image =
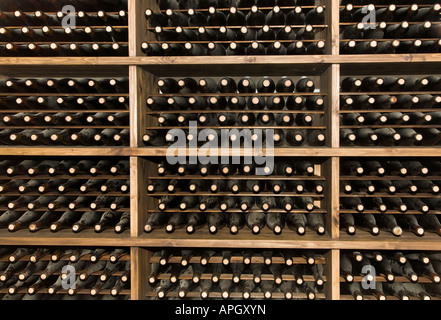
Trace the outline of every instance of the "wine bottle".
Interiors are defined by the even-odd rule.
[[[288,227],[299,235],[304,235],[306,231],[307,218],[306,218],[305,214],[301,213],[288,213],[286,221]]]
[[[207,225],[211,234],[214,234],[223,227],[225,226],[226,222],[225,215],[222,213],[216,212],[214,212],[207,215]]]
[[[199,213],[195,212],[197,213],[190,213],[187,218],[186,231],[190,234],[194,233],[196,230],[202,228],[205,224],[206,221],[205,220],[206,218],[204,214]]]
[[[257,212],[250,212],[252,213],[248,213],[246,217],[247,225],[249,228],[254,234],[258,234],[260,231],[265,225],[265,215],[262,211],[261,213]]]
[[[75,223],[72,227],[73,232],[79,232],[88,227],[91,227],[95,225],[100,219],[102,215],[101,213],[97,212],[85,212],[82,216],[80,220]]]
[[[245,223],[245,218],[242,214],[233,212],[232,212],[228,214],[227,219],[227,224],[230,230],[231,235],[232,234],[236,234],[244,227]]]

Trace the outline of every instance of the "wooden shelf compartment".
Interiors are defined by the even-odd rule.
[[[142,271],[144,298],[152,298],[157,296],[152,284],[147,280],[151,272],[153,263],[159,263],[160,256],[155,254],[157,250],[150,248],[139,249],[143,252],[141,259],[144,267]],[[329,281],[327,277],[327,273],[330,268],[330,261],[327,260],[328,256],[325,250],[308,251],[307,256],[312,255],[315,259],[315,264],[323,264],[323,271],[326,273],[321,276],[324,281],[324,286],[320,286],[316,287],[316,298],[324,299],[327,294],[327,289],[329,286]],[[305,282],[315,282],[315,278],[312,274],[312,270],[309,269],[305,256],[302,256],[302,251],[291,251],[294,263],[304,265],[303,273],[302,277]],[[262,263],[264,258],[259,255],[259,249],[254,249],[251,259],[251,263]],[[168,258],[167,264],[175,264],[180,263],[179,249],[175,249],[177,254]],[[235,251],[232,251],[232,255],[230,258],[230,263],[243,263],[243,257],[239,256],[235,256]],[[296,277],[288,272],[282,272],[282,279],[285,281],[296,281]],[[274,275],[263,272],[261,276],[261,281],[275,281]],[[209,263],[217,263],[222,261],[222,257],[216,253],[209,258]],[[285,259],[281,256],[274,255],[272,258],[273,263],[283,264]],[[213,288],[214,292],[210,293],[209,298],[222,298],[222,294]],[[240,280],[252,280],[254,275],[244,273],[240,275]],[[232,279],[232,274],[222,272],[220,276],[220,280],[224,279],[227,280]],[[190,264],[199,263],[202,257],[197,256],[193,256],[189,261]],[[160,273],[156,278],[157,280],[170,278],[170,274],[164,273]],[[207,271],[202,274],[200,279],[211,279],[212,274]],[[181,274],[178,279],[192,279],[192,274]],[[284,294],[276,291],[272,297],[277,297],[281,299],[285,299]],[[200,291],[193,293],[191,289],[187,296],[192,295],[196,298],[200,298]],[[178,297],[177,292],[171,290],[165,297]],[[298,298],[306,298],[305,294],[298,294]],[[236,298],[242,298],[240,290]],[[233,297],[235,293],[232,291],[229,297]],[[256,291],[256,298],[260,294]],[[260,296],[263,298],[263,291]]]
[[[113,68],[113,72],[108,68],[97,66],[89,66],[87,69],[83,67],[74,67],[68,66],[61,68],[54,66],[44,68],[36,66],[30,67],[10,66],[1,69],[0,77],[5,78],[15,78],[22,79],[51,77],[49,78],[67,77],[78,78],[78,77],[98,79],[105,78],[128,78],[129,74],[127,67],[117,67]],[[7,125],[5,122],[0,128],[0,130],[5,129],[22,130],[27,129],[44,130],[49,128],[58,129],[72,129],[72,134],[86,128],[103,129],[112,128],[122,130],[131,128],[127,125],[123,125],[117,124],[116,125],[104,124],[80,126],[75,124],[71,125],[67,123],[63,125],[35,125],[31,124],[27,126],[23,125]],[[44,92],[43,96],[47,97],[49,105],[55,106],[55,99],[62,96],[67,97],[71,96],[78,97],[94,96],[97,97],[109,96],[118,97],[129,97],[129,91],[107,95],[103,93],[58,93]],[[15,92],[15,89],[10,92],[4,92],[0,94],[3,96],[40,96],[40,92],[32,93]],[[2,114],[11,114],[25,112],[35,113],[37,111],[30,109],[25,109],[21,110],[2,110]],[[62,112],[71,113],[65,106],[58,109],[51,109],[48,113]],[[11,147],[15,147],[18,145],[23,145],[28,142],[23,143],[11,141]],[[122,143],[115,141],[116,147]],[[78,112],[91,112],[86,109]],[[103,109],[104,112],[109,112],[110,110]],[[42,114],[47,112],[41,109]],[[125,107],[123,102],[120,107]],[[78,143],[73,141],[74,145]],[[94,144],[100,144],[98,141]],[[124,112],[128,112],[127,108]],[[55,143],[61,144],[59,141]],[[122,145],[126,144],[123,141]]]
[[[130,299],[131,292],[130,285],[130,271],[131,257],[128,249],[119,256],[115,256],[116,260],[112,260],[113,255],[112,251],[116,249],[115,247],[109,247],[108,252],[99,257],[97,261],[114,261],[114,263],[120,262],[124,264],[119,267],[120,270],[113,271],[106,276],[109,277],[116,277],[120,278],[124,276],[123,280],[125,284],[123,288],[119,289],[117,293],[111,293],[114,296],[128,295]],[[31,246],[36,249],[49,249],[49,251],[43,252],[41,256],[36,256],[38,260],[36,261],[51,261],[52,254],[60,250],[62,254],[57,261],[64,262],[68,265],[76,266],[76,261],[89,261],[91,264],[91,254],[89,253],[84,254],[75,260],[71,260],[71,253],[66,251],[72,247],[43,248]],[[32,293],[37,295],[44,294],[49,294],[56,299],[61,295],[69,293],[66,289],[61,289],[52,294],[48,292],[48,287],[44,286],[40,288],[36,288],[36,292]],[[83,288],[73,294],[74,295],[92,295],[90,289]],[[24,294],[28,293],[28,287],[32,284],[25,284],[25,287],[21,287],[13,294]],[[102,275],[104,270],[91,272],[90,276],[96,279],[97,283],[100,281],[98,276]],[[8,258],[9,254],[0,257],[0,262],[4,263],[4,268],[8,266],[9,259]],[[28,254],[14,262],[20,261],[25,263],[31,260],[32,255]],[[106,290],[100,290],[94,295],[110,295],[112,290],[108,289]],[[64,273],[61,267],[51,274],[51,276],[59,276]],[[32,273],[32,276],[41,276],[43,270],[38,270]],[[0,293],[8,293],[9,288],[0,288]],[[15,275],[19,275],[21,269],[17,269],[11,276]],[[83,269],[74,271],[76,275],[83,273]],[[93,251],[97,247],[88,247]],[[17,247],[9,247],[14,251]],[[6,269],[2,269],[0,273],[3,273]],[[24,246],[20,244],[19,248],[23,248]],[[126,269],[122,269],[123,265],[125,265]]]
[[[142,68],[138,68],[137,73],[138,82],[150,84],[137,95],[138,110],[145,110],[139,114],[138,124],[139,130],[138,144],[132,145],[138,147],[146,147],[141,138],[150,130],[168,130],[176,128],[185,129],[187,125],[167,126],[159,126],[156,117],[158,117],[162,110],[152,110],[148,109],[146,102],[149,97],[155,97],[162,96],[157,85],[157,81],[162,77],[170,77],[178,79],[191,75],[187,72],[193,73],[195,78],[202,78],[207,76],[219,82],[221,76],[225,75],[224,68],[221,69],[211,68],[209,73],[202,70],[200,74],[196,74],[194,68],[183,68],[186,70],[181,71],[174,69],[166,74],[158,74],[150,69]],[[234,77],[237,83],[244,76],[250,76],[256,84],[263,76],[270,75],[276,83],[282,76],[288,76],[296,84],[301,76],[307,76],[314,80],[316,89],[314,93],[307,93],[307,95],[321,95],[325,101],[324,111],[320,110],[310,110],[313,117],[313,125],[304,127],[300,126],[291,128],[310,130],[315,129],[326,130],[326,125],[330,116],[326,113],[330,108],[332,98],[327,91],[331,86],[329,77],[330,71],[324,70],[320,71],[310,70],[306,70],[303,72],[296,70],[287,73],[286,69],[279,73],[271,69],[257,70],[255,68],[245,73],[245,70],[236,70],[234,74],[229,74],[229,76]],[[252,129],[277,129],[284,130],[290,128],[287,126],[253,126]],[[208,128],[213,129],[235,129],[240,127],[234,126],[210,126],[206,127],[198,127],[198,129]],[[269,113],[276,114],[279,110],[249,110],[250,113],[256,114],[261,113]],[[233,96],[236,94],[222,94],[215,93],[211,94],[195,94],[195,96]],[[228,113],[247,113],[249,111],[244,110],[227,110]],[[169,114],[179,114],[180,110],[164,110]],[[281,110],[282,114],[291,113],[297,113],[295,110]],[[255,94],[238,94],[242,96],[261,96],[262,94],[257,93]],[[284,93],[283,96],[294,95],[304,95],[301,93]],[[167,94],[166,97],[177,96],[189,96],[191,95],[171,94]],[[198,111],[192,110],[185,110],[184,113],[195,113]],[[305,113],[309,111],[302,109],[299,113]],[[326,137],[331,136],[330,132],[326,132]],[[207,110],[211,115],[215,110]],[[278,96],[278,93],[273,93],[274,96]],[[266,93],[264,96],[271,95]],[[332,143],[327,142],[328,146]],[[205,110],[201,112],[205,114]]]
[[[405,285],[412,282],[407,276],[393,273],[394,277],[393,281],[388,280],[383,272],[377,272],[376,274],[374,268],[374,284],[377,283],[382,286],[378,289],[385,295],[381,300],[399,300],[397,295],[391,296],[387,289],[383,290],[383,285],[386,283],[401,283]],[[441,284],[422,272],[416,271],[418,277],[417,284],[421,286],[425,293],[432,299],[439,300],[440,296],[439,291],[439,287]],[[399,248],[385,248],[378,252],[366,251],[373,249],[363,247],[363,250],[356,250],[365,257],[367,253],[372,255],[377,253],[386,255],[395,253],[391,250],[397,250],[406,257],[408,253],[412,254],[419,253],[418,249],[413,249],[409,252]],[[354,300],[354,298],[348,291],[347,286],[349,283],[342,274],[339,278],[342,294],[341,300]],[[363,300],[380,300],[378,296],[375,292],[375,286],[368,289],[361,289],[361,295],[363,296]],[[360,272],[358,267],[356,267],[357,270],[352,273],[354,283],[358,284],[366,281],[366,274],[371,273],[370,271],[365,272],[363,271]],[[405,288],[405,294],[412,300],[422,300],[422,297],[416,297],[412,292],[411,288],[409,292]],[[428,249],[420,253],[429,255],[428,256],[430,260],[430,253],[437,254],[436,248]],[[341,251],[341,254],[346,254],[351,257],[352,250],[350,251]],[[412,261],[409,266],[413,265]],[[407,261],[411,260],[407,257]]]
[[[146,55],[141,51],[141,44],[144,40],[149,43],[153,42],[157,42],[153,30],[153,28],[147,20],[145,16],[146,9],[150,9],[154,12],[160,12],[158,4],[150,0],[144,0],[135,5],[137,15],[136,16],[136,27],[136,31],[132,36],[131,40],[136,39],[136,47],[134,47],[132,43],[131,51],[131,55],[136,56]],[[316,33],[314,41],[321,39],[325,41],[325,53],[330,54],[333,50],[333,40],[338,30],[338,20],[336,20],[338,12],[338,6],[330,0],[323,1],[318,1],[312,6],[302,6],[303,10],[308,10],[320,5],[324,7],[325,20],[323,25],[313,25],[316,27],[320,27],[320,31]],[[273,7],[258,7],[265,12],[269,12]],[[195,12],[207,12],[209,9],[196,9]],[[238,8],[239,11],[249,11],[251,8]],[[282,5],[281,9],[288,10],[294,7],[283,7]],[[228,11],[229,9],[216,8],[217,10],[224,11]],[[186,13],[187,10],[179,10],[178,8],[177,12],[182,12]],[[229,28],[240,27],[238,26],[226,26]],[[280,26],[270,26],[273,28],[282,27]],[[205,56],[200,56],[200,58],[205,58]],[[296,28],[302,26],[293,26]],[[210,26],[215,28],[217,26]],[[253,28],[253,26],[248,27]]]
[[[102,196],[108,197],[112,201],[117,198],[123,197],[127,201],[122,201],[114,211],[122,214],[127,212],[131,213],[130,202],[130,191],[125,192],[119,191],[101,192],[96,190],[92,190],[86,193],[79,192],[79,185],[77,191],[70,190],[66,192],[51,191],[42,193],[38,192],[37,187],[32,187],[35,189],[22,193],[17,190],[5,192],[0,194],[3,197],[9,197],[8,201],[12,201],[24,196],[31,197],[32,201],[37,200],[40,196],[49,197],[52,201],[60,197],[67,197],[72,201],[78,197],[83,197],[87,198],[91,201]],[[72,231],[72,225],[57,232],[50,233],[48,225],[34,233],[29,230],[30,222],[21,229],[13,232],[7,232],[7,226],[1,226],[1,231],[3,237],[28,237],[32,239],[45,235],[51,238],[63,237],[65,235],[68,237],[82,236],[87,234],[91,237],[99,237],[104,238],[113,237],[118,238],[128,236],[130,233],[128,229],[119,234],[114,230],[114,226],[106,226],[102,232],[93,233],[94,228],[89,226],[78,234]],[[8,176],[5,171],[1,171],[0,182],[5,183],[12,180],[37,181],[41,181],[45,182],[53,180],[63,179],[63,183],[69,180],[77,180],[81,183],[87,182],[90,178],[93,180],[122,180],[124,183],[130,180],[129,172],[122,175],[103,174],[89,175],[83,173],[76,175],[70,175],[65,172],[59,175],[40,174],[34,175],[12,175]],[[88,212],[92,212],[98,214],[111,211],[110,202],[106,205],[93,209],[83,203],[79,207],[72,210],[65,205],[61,207],[50,210],[45,203],[32,210],[38,213],[41,218],[46,211],[53,211],[59,218],[66,212],[83,214]],[[77,160],[75,161],[89,160],[98,162],[103,159],[100,157],[88,157],[78,154],[74,158],[58,157],[49,157],[35,156],[34,152],[32,155],[20,156],[14,157],[2,156],[0,160],[13,160],[13,164],[26,160],[35,160],[39,165],[43,160],[59,162],[66,160]],[[27,203],[19,203],[16,208],[10,209],[6,207],[6,201],[0,205],[0,214],[10,210],[24,213],[30,210]],[[112,165],[124,160],[128,161],[128,158],[114,156]]]
[[[182,193],[169,193],[165,192],[149,194],[147,191],[147,186],[150,181],[154,180],[157,170],[157,163],[163,160],[159,158],[138,158],[143,169],[144,176],[139,179],[141,183],[138,187],[138,192],[142,193],[142,197],[146,199],[142,208],[139,208],[137,226],[134,230],[138,230],[138,236],[144,236],[144,227],[147,220],[148,214],[158,212],[158,197],[162,195],[175,196],[179,197]],[[327,198],[330,193],[330,187],[327,187],[329,176],[331,172],[329,168],[330,164],[328,159],[324,158],[312,158],[315,171],[312,180],[325,180],[324,184],[325,188],[323,194],[315,194],[307,193],[298,195],[293,193],[282,193],[277,196],[283,196],[287,195],[294,196],[300,196],[311,195],[314,200],[314,210],[310,213],[325,213],[326,221],[325,225],[329,233],[331,227],[330,218],[327,217],[329,207]],[[193,196],[197,197],[203,195],[223,197],[230,196],[234,196],[234,194],[227,192],[222,192],[215,194],[210,193],[208,192],[200,192],[193,194],[185,192],[185,195]],[[164,214],[175,212],[180,212],[185,215],[188,212],[199,211],[199,208],[183,211],[178,208],[169,208],[164,211]],[[168,175],[163,178],[172,179],[176,176],[178,179],[191,178],[195,175],[178,176],[180,175]],[[263,194],[272,196],[275,194],[266,192],[257,194],[245,193],[254,197],[262,196]],[[252,211],[259,212],[259,209],[254,207],[242,213],[245,214]],[[206,213],[213,212],[221,212],[216,208],[206,210]],[[298,209],[294,208],[292,212],[306,212],[306,209]],[[228,212],[241,212],[238,208],[228,209]],[[225,178],[234,179],[235,175],[231,175]],[[272,212],[283,212],[283,210],[279,210],[273,209]],[[273,176],[267,176],[266,179],[273,179]],[[263,177],[258,180],[262,181]],[[196,235],[199,233],[196,230]],[[243,195],[242,193],[237,196]]]

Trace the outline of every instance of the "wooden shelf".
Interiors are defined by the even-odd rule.
[[[302,148],[285,147],[287,148],[274,148],[274,155],[278,157],[368,157],[374,154],[378,157],[428,157],[441,156],[441,148],[412,147],[391,147],[393,148],[375,147],[370,148],[354,147],[331,148],[327,147]],[[168,148],[158,147],[146,147],[144,148],[140,148],[132,149],[132,156],[166,156]],[[253,155],[252,150],[242,148],[237,151],[229,151],[228,155],[238,155],[242,156],[247,155]],[[197,150],[189,149],[184,153],[188,156],[193,155],[198,155]],[[266,149],[262,149],[263,156],[266,154]]]
[[[419,157],[441,157],[441,147],[341,147],[339,138],[340,126],[339,114],[357,112],[356,110],[340,110],[340,96],[345,95],[359,95],[364,93],[352,93],[340,92],[340,77],[352,75],[397,75],[440,74],[441,53],[418,54],[340,55],[339,18],[340,1],[332,0],[326,2],[324,30],[320,37],[326,41],[326,55],[261,56],[170,56],[156,57],[144,56],[140,51],[140,45],[147,33],[144,11],[147,7],[157,5],[153,0],[128,0],[129,57],[0,57],[1,77],[130,77],[130,92],[114,96],[129,96],[130,110],[72,110],[68,112],[130,112],[131,144],[126,147],[31,147],[1,146],[0,151],[1,156],[34,157],[60,156],[65,157],[130,157],[131,171],[129,175],[108,178],[130,179],[130,201],[131,217],[131,229],[117,235],[112,229],[96,234],[91,228],[75,234],[69,229],[53,233],[46,229],[31,234],[27,229],[11,233],[4,229],[0,230],[0,246],[30,246],[125,247],[130,248],[131,273],[131,290],[124,290],[119,294],[131,294],[131,299],[143,299],[155,297],[155,293],[145,287],[149,269],[148,258],[153,248],[220,248],[279,249],[305,249],[325,252],[326,259],[325,276],[327,280],[323,293],[317,295],[317,299],[354,299],[350,296],[340,294],[340,250],[406,250],[441,251],[440,235],[426,231],[425,236],[419,237],[406,230],[400,238],[382,231],[379,237],[360,230],[352,237],[339,229],[340,207],[340,197],[352,197],[360,194],[346,195],[340,193],[340,180],[383,180],[391,177],[340,176],[340,157],[374,157],[378,158]],[[154,165],[150,160],[155,157],[166,157],[168,148],[164,147],[142,147],[142,136],[149,125],[145,115],[155,116],[155,112],[146,109],[146,97],[157,95],[156,80],[160,77],[183,77],[226,76],[240,76],[249,75],[304,75],[320,77],[320,93],[292,93],[301,96],[322,95],[326,101],[324,110],[281,110],[228,110],[229,113],[304,113],[323,114],[322,128],[326,128],[327,143],[325,147],[278,147],[274,149],[274,156],[289,158],[297,157],[308,158],[322,157],[323,168],[319,176],[297,177],[285,177],[284,180],[326,180],[324,195],[312,195],[324,199],[322,208],[317,212],[326,213],[326,234],[321,236],[308,228],[303,237],[286,227],[280,235],[276,236],[266,227],[256,236],[246,227],[233,236],[225,226],[213,236],[205,227],[190,235],[181,228],[170,234],[161,229],[147,234],[143,230],[147,213],[154,212],[154,197],[161,194],[148,195],[145,187],[149,179],[168,179],[168,177],[153,177]],[[359,110],[359,112],[434,111],[439,109]],[[394,180],[441,180],[441,176],[421,177],[394,177]],[[255,153],[248,149],[228,150],[227,155],[251,156]],[[178,111],[168,110],[164,113],[197,113],[199,110]],[[1,180],[27,178],[22,176],[1,176]],[[185,150],[186,155],[198,155],[198,149]],[[34,112],[58,113],[58,110],[28,110]],[[200,298],[200,293],[189,291],[188,297]],[[213,292],[209,298],[221,298],[221,292]],[[252,293],[251,298],[264,298],[263,293]],[[275,292],[272,298],[283,299],[283,293]],[[306,298],[306,294],[293,294],[295,299]],[[410,92],[414,94],[439,94],[439,92]],[[19,110],[0,110],[1,114],[12,113]],[[384,92],[384,94],[406,94],[406,92]],[[231,297],[240,299],[239,293],[232,293]],[[396,194],[395,196],[413,197],[413,195]],[[47,94],[51,96],[64,96],[67,94]],[[24,97],[31,94],[10,94]],[[215,179],[237,178],[219,176]],[[90,294],[86,289],[78,294]],[[259,94],[259,96],[279,95],[275,94]],[[188,179],[193,176],[171,178]],[[39,179],[44,177],[36,176],[28,179]],[[211,175],[200,179],[213,179]],[[256,177],[259,181],[269,177]],[[80,176],[63,176],[76,179]],[[176,297],[175,293],[170,293],[169,297]],[[268,150],[262,149],[262,156]],[[433,197],[424,193],[423,197]],[[86,179],[95,177],[81,176]]]
[[[364,54],[356,55],[303,55],[281,56],[200,56],[196,57],[192,56],[167,56],[155,57],[143,56],[117,57],[0,57],[0,65],[4,66],[35,65],[47,66],[76,65],[100,65],[104,66],[119,65],[150,66],[158,71],[161,66],[166,67],[171,65],[178,66],[183,66],[187,65],[193,67],[198,66],[202,69],[207,65],[249,65],[272,66],[283,65],[283,68],[314,64],[324,65],[325,64],[341,64],[346,65],[363,63],[364,64],[414,63],[434,63],[441,62],[441,53],[422,53],[420,54],[380,54],[368,55]]]
[[[131,246],[130,235],[128,230],[121,234],[117,234],[112,230],[106,230],[101,233],[96,233],[90,229],[75,233],[68,229],[53,233],[48,230],[42,230],[35,233],[32,233],[27,230],[22,230],[12,233],[5,230],[0,230],[0,245],[25,246],[95,246],[115,246],[122,247]]]
[[[133,154],[133,150],[128,147],[59,147],[14,147],[2,146],[0,149],[0,154],[4,155],[13,156],[33,156],[37,155],[52,156],[121,156],[130,156]]]
[[[340,239],[332,240],[326,235],[318,237],[310,229],[304,237],[291,233],[285,232],[275,238],[270,232],[262,232],[259,236],[252,235],[251,231],[233,236],[221,230],[214,236],[206,232],[202,236],[200,231],[188,236],[184,231],[177,230],[170,235],[164,232],[145,234],[138,237],[131,237],[126,233],[119,235],[112,232],[97,234],[91,230],[86,230],[74,235],[70,230],[56,233],[51,233],[45,230],[32,234],[27,231],[20,230],[14,233],[10,233],[6,231],[0,231],[0,246],[75,246],[84,247],[90,246],[94,247],[107,246],[153,248],[175,247],[180,248],[222,248],[231,249],[235,248],[270,249],[346,250],[408,250],[441,251],[441,243],[438,235],[427,233],[422,237],[406,233],[399,237],[390,236],[383,232],[377,237],[358,231],[356,236],[350,236],[342,233]]]

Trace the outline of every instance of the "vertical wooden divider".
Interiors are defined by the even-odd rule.
[[[134,66],[130,66],[129,75],[130,73],[130,111],[131,127],[130,125],[131,133],[131,147],[134,148],[141,147],[142,143],[141,139],[145,132],[146,124],[146,116],[145,112],[146,108],[145,105],[148,92],[151,92],[151,87],[153,82],[152,75],[143,70],[141,67]]]
[[[137,45],[137,16],[136,12],[139,2],[138,0],[128,0],[128,20],[129,42],[129,56],[132,57],[137,55],[136,49]]]
[[[128,0],[128,7],[129,19],[128,23],[129,29],[129,56],[132,57],[141,56],[142,54],[140,46],[141,46],[142,41],[148,37],[147,29],[147,20],[146,20],[143,12],[148,8],[156,8],[157,6],[156,1],[152,0]]]
[[[332,157],[325,161],[324,168],[324,173],[326,180],[325,188],[326,204],[327,215],[326,216],[326,225],[327,231],[331,239],[338,239],[340,234],[339,229],[339,162],[339,157]]]
[[[340,64],[331,64],[325,71],[322,76],[322,85],[323,89],[327,94],[326,104],[325,109],[325,123],[327,130],[327,146],[333,148],[340,148],[340,122],[339,118],[340,98],[340,91],[339,87],[340,79]]]
[[[332,148],[340,148],[340,119],[339,115],[340,103],[340,64],[332,64],[326,73],[328,94],[327,127],[329,140],[328,146]],[[328,196],[327,207],[327,226],[331,239],[339,239],[340,235],[339,211],[340,175],[340,157],[332,157],[327,161],[326,170],[327,187],[326,194]],[[327,262],[327,266],[325,272],[327,279],[327,285],[325,289],[325,294],[328,300],[340,300],[340,249],[331,249],[325,256]],[[340,0],[329,0],[330,6],[326,16],[332,49],[326,53],[338,56],[340,52],[340,14],[339,12]]]
[[[148,200],[146,188],[142,187],[146,184],[143,182],[147,180],[147,161],[142,158],[138,157],[130,157],[131,177],[131,237],[136,238],[143,234],[143,230],[145,213],[147,209],[147,202]]]
[[[325,295],[327,300],[340,300],[340,250],[336,249],[333,249],[328,251],[325,255],[326,262],[325,273],[327,282],[325,288]]]
[[[340,20],[340,13],[339,8],[340,4],[340,0],[328,0],[327,5],[328,6],[326,10],[327,13],[325,17],[325,22],[328,26],[328,33],[329,35],[327,40],[332,44],[328,48],[327,54],[339,55],[340,47],[340,32],[339,28]]]
[[[146,298],[147,287],[148,283],[147,278],[150,272],[150,268],[149,259],[151,255],[149,251],[143,248],[136,247],[132,247],[130,252],[131,254],[131,300],[145,300]]]

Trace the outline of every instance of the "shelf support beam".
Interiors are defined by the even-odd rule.
[[[335,249],[328,251],[325,255],[326,264],[325,269],[325,273],[327,281],[325,287],[325,295],[327,300],[340,300],[340,250]]]

